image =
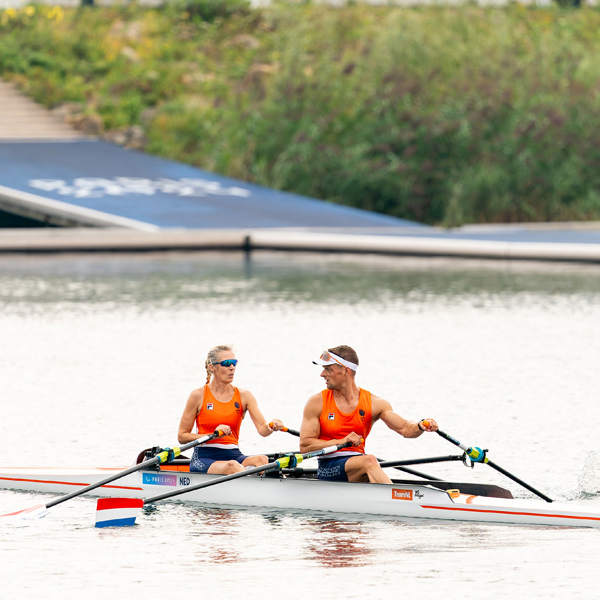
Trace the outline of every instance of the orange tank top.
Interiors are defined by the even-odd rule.
[[[341,439],[353,431],[362,436],[363,440],[367,438],[372,426],[372,412],[371,393],[360,388],[358,405],[353,412],[347,414],[340,411],[336,404],[332,390],[327,389],[322,391],[323,401],[323,407],[320,418],[320,439],[325,440]],[[364,440],[361,445],[340,450],[328,455],[365,454],[365,445]]]
[[[223,424],[229,425],[232,430],[232,434],[209,441],[205,445],[225,445],[229,446],[233,445],[238,446],[239,432],[244,414],[239,389],[235,386],[233,397],[227,402],[218,401],[213,395],[207,383],[204,387],[204,392],[202,404],[196,418],[196,424],[199,434],[204,435],[209,434],[214,432],[218,425]]]

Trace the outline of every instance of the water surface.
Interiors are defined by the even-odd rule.
[[[355,347],[361,357],[357,383],[390,400],[396,411],[411,420],[433,415],[445,431],[465,442],[489,449],[491,459],[555,499],[599,505],[598,433],[600,268],[586,266],[275,254],[174,254],[155,255],[23,256],[0,257],[0,395],[4,414],[0,426],[5,465],[129,466],[143,447],[175,445],[178,420],[189,392],[204,382],[203,360],[209,347],[233,342],[239,361],[235,383],[254,392],[267,418],[280,417],[289,427],[298,428],[306,398],[323,387],[312,361],[325,348],[345,342]],[[210,594],[250,598],[319,598],[333,594],[355,599],[400,596],[479,595],[488,598],[589,598],[600,544],[599,531],[417,521],[253,510],[220,510],[170,503],[140,517],[135,528],[100,530],[93,527],[95,502],[84,496],[58,506],[43,521],[2,522],[3,592],[7,598],[105,598],[116,591],[134,600]],[[457,449],[434,434],[406,441],[378,422],[368,441],[367,450],[387,459],[453,454]],[[498,483],[522,498],[532,496],[485,465],[471,469],[455,464],[422,467],[423,471],[442,477]],[[263,440],[248,421],[242,426],[242,449],[247,453],[297,450],[297,439],[281,432]],[[0,513],[40,502],[40,495],[0,492]]]

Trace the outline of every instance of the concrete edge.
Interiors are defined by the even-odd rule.
[[[509,232],[538,231],[546,232],[547,231],[596,231],[600,230],[600,221],[562,221],[560,222],[537,222],[485,224],[472,224],[450,229],[448,231],[460,233],[494,233],[498,232],[503,233]]]
[[[250,244],[252,248],[323,251],[328,252],[338,252],[369,253],[426,256],[512,260],[574,261],[587,262],[600,262],[600,244],[571,244],[474,240],[426,237],[368,236],[338,234],[334,235],[317,233],[305,234],[296,234],[262,231],[251,234]]]
[[[152,232],[160,229],[159,227],[132,219],[112,215],[95,210],[76,206],[56,200],[49,199],[33,194],[16,190],[0,185],[0,210],[20,216],[37,220],[41,222],[60,227],[99,227],[122,228]]]
[[[77,228],[59,229],[47,228],[45,229],[0,229],[0,253],[13,253],[17,252],[32,253],[89,252],[129,252],[187,250],[247,250],[248,233],[237,230],[164,230],[148,231],[118,228]]]
[[[323,253],[370,254],[503,260],[566,261],[573,262],[600,263],[600,244],[564,244],[469,240],[423,237],[405,237],[378,235],[339,234],[333,233],[260,230],[198,230],[166,229],[155,231],[116,229],[71,228],[67,229],[10,229],[0,230],[0,253],[117,252],[184,251],[224,250],[229,251],[294,251]]]

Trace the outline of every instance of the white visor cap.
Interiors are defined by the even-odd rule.
[[[348,361],[329,351],[324,351],[319,359],[312,361],[314,364],[322,366],[335,365],[335,364],[349,368],[356,372],[358,367],[358,365],[352,362]]]

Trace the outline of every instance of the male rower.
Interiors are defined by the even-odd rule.
[[[357,386],[354,380],[359,362],[357,354],[350,346],[340,345],[323,352],[320,359],[312,362],[323,367],[321,374],[325,381],[327,389],[310,397],[305,407],[300,432],[300,451],[304,453],[351,441],[351,446],[319,458],[318,478],[322,480],[382,483],[392,483],[379,464],[375,456],[365,454],[365,441],[373,424],[380,419],[391,429],[406,438],[417,438],[424,432],[435,432],[439,427],[434,419],[428,418],[418,422],[408,421],[394,412],[389,402]]]

